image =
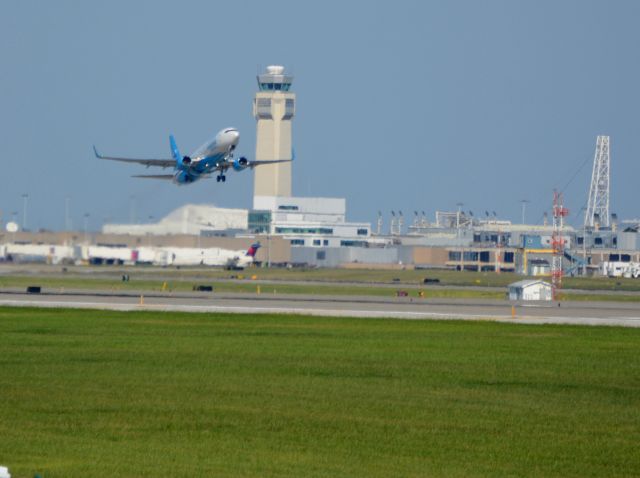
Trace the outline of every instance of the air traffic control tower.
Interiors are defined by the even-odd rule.
[[[285,74],[284,66],[267,66],[266,72],[257,76],[259,90],[254,97],[253,112],[257,121],[256,150],[255,161],[286,159],[292,159],[292,121],[295,111],[295,94],[290,92],[293,76]],[[291,196],[291,162],[263,166],[255,169],[254,198],[258,196],[270,196],[287,197]]]

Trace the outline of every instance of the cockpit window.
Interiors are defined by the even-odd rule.
[[[223,132],[225,133],[232,132],[236,131],[236,129],[227,129]]]

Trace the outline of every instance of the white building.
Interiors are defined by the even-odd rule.
[[[73,262],[78,254],[78,248],[70,245],[38,244],[26,244],[8,243],[0,248],[0,257],[4,260],[16,262],[39,262],[53,264],[60,264]]]
[[[615,277],[636,278],[640,278],[640,263],[636,262],[605,261],[601,263],[600,267],[602,274],[606,277]]]
[[[212,205],[200,205],[188,204],[173,211],[157,223],[141,224],[104,224],[102,233],[140,235],[151,234],[155,235],[178,234],[184,234],[199,235],[203,233],[230,230],[246,230],[248,225],[248,211],[244,209],[219,208]]]
[[[543,300],[548,301],[552,300],[552,285],[541,280],[522,280],[509,285],[509,300],[522,300],[526,301],[531,300]]]
[[[551,273],[551,267],[549,263],[546,259],[532,259],[528,261],[528,275],[537,277],[538,276],[549,276]]]
[[[369,223],[352,223],[346,221],[346,200],[342,198],[318,198],[296,197],[254,196],[254,208],[249,215],[249,228],[251,232],[266,233],[283,236],[291,241],[291,246],[328,247],[353,246],[365,246],[371,235],[371,227]]]

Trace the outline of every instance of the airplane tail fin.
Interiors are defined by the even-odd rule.
[[[252,244],[246,253],[246,256],[254,258],[258,250],[261,246],[262,245],[258,242],[253,244]]]
[[[182,169],[183,163],[183,158],[181,155],[174,137],[175,136],[171,135],[169,137],[170,143],[170,147],[172,156],[176,163],[176,168],[178,169]]]

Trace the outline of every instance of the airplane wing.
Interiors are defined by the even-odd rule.
[[[97,150],[95,146],[93,147],[95,156],[99,159],[111,160],[125,162],[142,164],[148,167],[151,166],[163,167],[164,168],[170,167],[174,167],[176,163],[174,159],[145,159],[133,158],[113,157],[100,155]]]
[[[253,168],[257,166],[263,165],[281,163],[286,162],[290,162],[293,160],[289,159],[287,160],[275,160],[255,161],[249,161],[247,165],[247,167]]]
[[[239,162],[240,169],[245,169],[249,168],[252,169],[258,166],[270,164],[282,163],[287,162],[293,161],[289,159],[285,160],[276,160],[254,161],[249,161],[244,158],[240,158],[240,164]],[[220,171],[224,172],[229,169],[234,168],[234,161],[230,161],[226,159],[225,160],[219,161],[213,169],[213,171]]]
[[[136,178],[155,179],[169,180],[173,180],[174,176],[175,175],[169,174],[165,175],[133,175],[132,177]]]

